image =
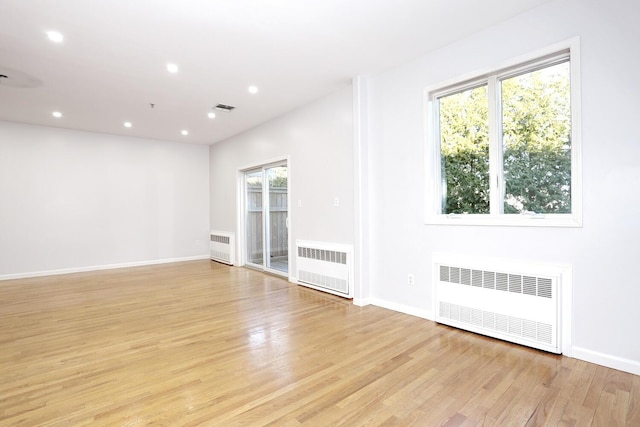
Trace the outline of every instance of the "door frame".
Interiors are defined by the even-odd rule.
[[[248,268],[257,268],[253,265],[247,264],[246,225],[246,196],[245,173],[254,170],[263,169],[274,166],[287,166],[287,233],[288,267],[286,273],[272,268],[267,268],[264,258],[262,267],[260,270],[268,273],[285,277],[291,280],[292,274],[292,223],[291,200],[291,166],[290,155],[271,159],[262,162],[242,167],[237,170],[237,189],[236,193],[237,215],[237,225],[236,236],[238,236],[236,248],[236,259],[239,260],[238,266],[244,266]],[[262,233],[265,240],[268,233],[265,226]],[[268,188],[268,183],[264,182],[262,188]],[[267,241],[263,240],[263,246]],[[265,252],[264,257],[269,256]]]

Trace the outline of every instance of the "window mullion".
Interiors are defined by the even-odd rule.
[[[490,165],[489,169],[490,175],[490,213],[493,215],[498,215],[503,213],[503,195],[504,191],[503,178],[502,155],[501,106],[500,85],[497,77],[494,75],[488,77],[488,88],[487,92],[488,96],[489,144],[489,149]]]

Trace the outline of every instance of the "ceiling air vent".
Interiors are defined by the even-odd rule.
[[[229,112],[236,108],[236,107],[228,105],[222,104],[217,104],[214,108],[217,110]]]

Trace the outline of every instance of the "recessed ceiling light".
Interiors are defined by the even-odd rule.
[[[62,42],[64,40],[64,36],[60,33],[56,31],[49,31],[46,33],[50,41],[58,43]]]
[[[124,126],[127,128],[131,128],[132,127],[132,123],[130,122],[124,122]]]
[[[188,130],[182,130],[181,133],[183,136],[187,136],[189,134]]]
[[[56,118],[60,118],[62,117],[62,113],[58,111],[54,111],[53,113],[52,111],[52,116]]]
[[[216,114],[214,112],[210,112],[207,114],[208,118],[212,119],[216,117]]]
[[[177,73],[178,71],[178,66],[175,64],[170,63],[165,67],[167,67],[167,71],[168,71],[171,73]]]
[[[258,88],[255,86],[249,86],[248,89],[249,93],[254,94],[258,93]]]

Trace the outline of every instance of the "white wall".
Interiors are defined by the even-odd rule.
[[[75,270],[91,267],[203,256],[208,254],[209,207],[208,178],[208,146],[202,146],[43,127],[5,122],[0,122],[0,277],[21,276],[59,270]]]
[[[316,240],[326,242],[353,244],[354,211],[353,192],[352,97],[350,86],[345,89],[229,139],[212,145],[210,149],[211,228],[224,231],[237,231],[237,182],[238,170],[278,159],[289,158],[289,188],[292,204],[289,209],[292,239]],[[333,207],[334,196],[340,199],[340,207]],[[302,207],[297,206],[300,199]]]
[[[432,292],[430,261],[433,252],[453,252],[573,265],[573,342],[574,356],[640,373],[640,345],[637,339],[637,327],[640,323],[640,287],[637,274],[640,207],[637,185],[640,181],[640,138],[637,127],[640,110],[640,57],[638,53],[640,4],[634,0],[557,0],[371,79],[371,110],[370,159],[373,195],[371,199],[371,296],[373,301],[415,312],[431,312]],[[423,89],[448,79],[497,65],[504,61],[575,36],[581,36],[582,70],[582,115],[584,195],[583,212],[584,228],[577,229],[425,225],[423,220],[425,187]],[[407,273],[414,273],[418,286],[407,287]]]

